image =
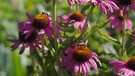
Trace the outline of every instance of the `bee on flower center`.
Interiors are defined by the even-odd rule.
[[[49,23],[50,21],[48,17],[45,13],[41,13],[43,14],[39,14],[35,16],[33,23],[32,23],[35,28],[39,30],[42,29],[47,28],[45,27],[49,26]]]
[[[77,46],[77,47],[74,52],[73,54],[73,58],[75,62],[83,62],[87,61],[90,57],[91,55],[91,51],[88,47],[81,44],[82,45]]]

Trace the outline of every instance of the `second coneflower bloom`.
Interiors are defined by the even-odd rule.
[[[25,38],[26,34],[22,33],[24,32],[19,32],[19,39],[15,40],[17,39],[9,39],[7,40],[13,43],[15,43],[11,46],[12,50],[18,49],[16,48],[20,47],[18,46],[22,44],[22,46],[20,50],[19,54],[22,54],[24,52],[25,48],[29,48],[30,52],[30,54],[34,54],[34,50],[39,49],[40,49],[41,42],[40,42],[37,31],[33,31],[30,36],[26,39]]]
[[[65,26],[67,26],[71,23],[74,23],[74,28],[79,28],[81,31],[85,25],[86,24],[87,24],[87,25],[90,29],[90,25],[89,22],[86,23],[86,20],[85,16],[80,12],[76,11],[71,14],[59,16],[59,18],[65,21],[66,21]]]
[[[123,30],[123,28],[125,27],[125,29],[132,29],[132,21],[128,18],[128,14],[125,21],[125,24],[124,24],[124,20],[123,20],[124,19],[123,12],[121,11],[116,13],[116,15],[114,17],[111,17],[110,24],[112,28],[116,28],[118,32],[119,31],[119,32]],[[125,26],[124,25],[125,25]]]
[[[120,75],[124,74],[124,76],[135,76],[135,56],[132,57],[126,62],[115,60],[111,61],[110,64],[113,65],[113,70],[118,74],[116,75]]]
[[[53,31],[53,22],[50,16],[49,16],[44,13],[36,15],[33,19],[27,12],[26,14],[30,21],[21,22],[19,23],[20,31],[24,33],[25,34],[26,34],[25,40],[26,39],[31,35],[31,34],[34,30],[38,31],[39,34],[46,34],[50,40],[51,38],[52,40],[52,36],[54,32]],[[60,34],[59,30],[60,30],[59,26],[57,26],[57,34]]]
[[[134,10],[135,12],[135,0],[114,0],[114,1],[117,5],[118,7],[119,5],[120,10],[127,11],[128,11],[129,8]]]
[[[75,4],[84,4],[89,2],[89,0],[67,0],[68,5],[72,8],[72,5]]]
[[[90,2],[94,3],[95,6],[99,6],[101,10],[101,11],[103,14],[107,14],[108,9],[111,13],[119,9],[117,5],[112,1],[114,0],[90,0]]]
[[[64,68],[64,70],[74,69],[73,70],[73,75],[80,74],[82,73],[83,75],[84,76],[88,75],[90,72],[90,66],[92,66],[96,72],[97,70],[97,65],[95,61],[97,61],[101,66],[101,64],[97,57],[97,54],[89,49],[87,46],[83,45],[76,45],[72,46],[67,47],[66,51],[65,49],[65,54],[66,52],[67,56],[62,56],[62,60],[63,60],[61,64]]]

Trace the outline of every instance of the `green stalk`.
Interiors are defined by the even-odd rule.
[[[124,12],[123,24],[124,28],[123,26],[123,32],[124,36],[123,34],[122,38],[121,51],[122,58],[126,56],[123,55],[126,55],[125,44],[125,38],[126,34],[125,36],[125,31],[126,23],[125,25],[126,19],[126,13]]]
[[[84,35],[87,29],[87,23],[89,20],[90,16],[93,11],[95,7],[95,5],[93,4],[88,14],[87,15],[86,21],[84,27],[84,28],[80,36],[81,37]]]
[[[51,63],[52,66],[54,70],[55,76],[59,76],[57,73],[57,71],[55,67],[54,63]]]
[[[76,1],[76,11],[80,10],[79,9],[79,5]],[[75,30],[75,34],[78,35],[80,30],[77,28]]]
[[[53,18],[54,30],[54,47],[56,51],[58,51],[58,47],[57,38],[57,31],[55,30],[57,30],[56,26],[57,28],[56,23],[56,6],[57,8],[56,0],[51,1],[53,2]]]
[[[76,11],[80,10],[79,9],[79,5],[76,1]]]
[[[59,66],[60,64],[59,56],[58,52],[58,48],[57,35],[57,30],[56,26],[57,28],[56,23],[56,14],[57,2],[56,4],[57,0],[54,0],[52,1],[53,5],[53,18],[54,30],[54,44],[55,54],[56,60],[58,63]]]
[[[42,35],[41,39],[42,43],[41,41],[42,46],[42,76],[43,76],[43,75],[48,76],[45,64],[45,54],[44,43],[44,39],[45,35]]]
[[[32,65],[33,63],[32,67],[33,65],[34,75],[32,76],[38,76],[38,72],[37,74],[35,63],[34,58],[32,55],[30,56],[32,60]]]

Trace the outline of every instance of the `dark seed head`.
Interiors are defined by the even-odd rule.
[[[43,14],[39,14],[35,16],[33,23],[32,23],[35,28],[39,30],[47,27],[48,25],[49,27],[49,22],[50,22],[48,17],[49,16],[45,15],[45,13],[41,13]]]
[[[119,0],[119,4],[122,5],[123,5],[127,6],[135,3],[135,0]]]
[[[71,20],[79,21],[83,21],[84,19],[84,15],[80,12],[76,12],[78,11],[74,12],[73,12],[70,17]]]
[[[36,41],[37,33],[35,30],[26,40],[25,37],[26,35],[21,32],[19,32],[19,40],[25,43],[28,42],[33,42],[35,39]]]
[[[126,64],[128,68],[134,71],[135,71],[135,56],[131,57],[128,61],[127,64]]]
[[[118,17],[120,20],[123,20],[124,16],[123,18],[123,13],[121,12],[119,12]]]
[[[77,62],[84,62],[88,60],[89,60],[89,59],[91,55],[91,50],[86,46],[77,46],[77,47],[74,52],[73,57],[74,61]]]

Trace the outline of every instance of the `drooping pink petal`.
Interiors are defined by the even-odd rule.
[[[74,28],[77,28],[75,29],[79,28],[80,22],[75,22],[74,24]]]
[[[119,60],[112,60],[114,61],[110,61],[110,64],[115,65],[117,64],[119,67],[119,65],[123,65],[127,62],[117,61]]]
[[[31,14],[26,13],[26,16],[29,18],[30,22],[33,22],[34,18],[33,20],[32,16],[29,15]]]
[[[132,29],[132,21],[128,19],[126,21],[126,29]]]
[[[107,11],[104,5],[103,4],[99,4],[100,8],[103,13],[103,14],[107,14]]]
[[[73,75],[74,75],[79,72],[79,68],[78,63],[75,63],[73,71]]]
[[[68,20],[69,19],[69,15],[63,15],[58,17],[63,20]]]
[[[125,76],[129,76],[134,72],[132,70],[126,69],[124,75]]]
[[[83,76],[84,76],[88,75],[86,73],[86,69],[84,64],[82,64],[82,70]]]
[[[12,50],[12,51],[16,49],[17,47],[18,49],[18,46],[22,43],[19,41],[17,41],[11,46]]]
[[[23,44],[20,50],[19,54],[22,54],[23,53],[25,49],[24,45]]]
[[[96,72],[97,70],[97,66],[96,62],[92,59],[89,60],[89,61],[93,67]]]

